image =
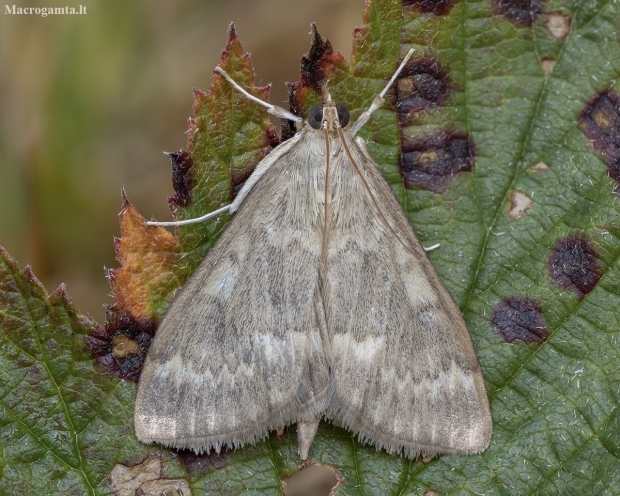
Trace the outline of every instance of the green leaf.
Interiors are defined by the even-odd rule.
[[[85,351],[87,335],[98,326],[90,318],[80,315],[62,286],[49,296],[29,268],[22,271],[8,254],[0,247],[0,494],[60,494],[83,495],[106,494],[105,481],[116,459],[133,460],[148,452],[148,448],[138,443],[131,433],[132,405],[136,387],[130,382],[121,382],[102,374]]]
[[[616,4],[585,0],[578,2],[497,0],[482,2],[367,0],[363,26],[354,32],[352,62],[348,62],[314,31],[311,52],[303,59],[301,79],[292,86],[291,108],[302,115],[319,100],[317,89],[328,78],[333,99],[348,106],[354,120],[369,105],[411,46],[416,55],[361,133],[381,170],[392,185],[424,244],[442,244],[430,257],[464,313],[486,376],[495,432],[489,448],[480,455],[438,458],[426,463],[385,454],[359,442],[351,433],[322,422],[310,453],[312,460],[336,468],[342,479],[335,494],[419,495],[428,489],[444,494],[619,494],[620,480],[620,274],[620,184],[620,61],[620,11]],[[116,246],[121,266],[110,273],[115,301],[104,330],[78,314],[61,289],[48,298],[29,272],[21,273],[3,251],[0,324],[2,372],[0,492],[48,494],[58,487],[73,494],[106,493],[119,478],[110,474],[114,464],[137,465],[150,453],[163,463],[162,476],[189,480],[193,494],[282,494],[282,483],[299,468],[295,426],[254,446],[201,456],[140,445],[132,433],[134,384],[101,373],[134,379],[150,337],[174,295],[214,243],[230,217],[181,228],[174,234],[148,227],[126,200],[121,217],[123,236]],[[170,201],[178,219],[200,216],[229,202],[239,184],[278,141],[264,111],[215,76],[209,92],[196,91],[187,149],[172,156],[177,194]],[[253,88],[254,71],[233,30],[221,63],[237,82],[263,99],[267,89]],[[111,342],[120,337],[139,344],[132,358],[110,352]]]

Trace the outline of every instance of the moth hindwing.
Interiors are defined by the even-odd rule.
[[[355,133],[382,102],[381,94],[355,124],[349,127],[346,109],[333,103],[326,89],[321,107],[310,110],[308,120],[293,138],[279,146],[259,164],[229,209],[238,212],[211,251],[174,300],[158,330],[143,367],[136,400],[135,427],[141,441],[200,451],[253,443],[270,432],[297,422],[301,458],[306,458],[322,416],[358,434],[359,438],[391,453],[403,453],[407,456],[478,453],[488,446],[492,429],[489,405],[478,359],[460,311],[429,261],[393,191]],[[288,111],[265,104],[270,112],[280,116]]]

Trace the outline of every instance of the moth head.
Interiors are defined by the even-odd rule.
[[[349,122],[350,118],[349,113],[345,106],[340,104],[335,104],[332,100],[328,88],[328,81],[321,86],[322,101],[322,105],[317,105],[311,108],[307,115],[307,121],[310,126],[315,129],[325,129],[331,132],[336,132],[337,128],[344,128]]]
[[[348,125],[350,118],[349,112],[345,106],[340,104],[336,104],[330,100],[322,105],[313,106],[308,112],[307,117],[307,121],[310,126],[315,129],[327,129],[328,131],[335,132],[338,127],[343,128]]]

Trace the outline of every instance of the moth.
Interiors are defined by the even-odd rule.
[[[307,459],[321,417],[354,432],[362,441],[408,457],[479,453],[490,441],[492,426],[488,400],[478,360],[461,312],[429,261],[398,200],[356,133],[384,103],[384,96],[412,54],[411,49],[387,85],[352,126],[347,108],[333,102],[325,85],[321,104],[310,109],[305,120],[248,94],[219,67],[215,69],[239,91],[277,116],[296,122],[297,133],[262,160],[231,204],[198,219],[153,225],[175,225],[208,219],[225,211],[237,212],[228,227],[174,300],[161,323],[146,358],[140,378],[135,408],[135,432],[141,441],[201,452],[252,443],[296,422],[300,457]]]

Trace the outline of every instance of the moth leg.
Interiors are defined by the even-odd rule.
[[[229,211],[231,204],[229,204],[221,208],[202,216],[197,218],[178,221],[161,222],[155,221],[147,221],[147,225],[152,226],[178,226],[192,224],[201,222],[217,216],[221,214]]]
[[[311,421],[298,421],[297,426],[297,430],[299,453],[301,459],[305,461],[308,457],[309,450],[312,444],[318,428],[320,419],[316,419]]]
[[[353,135],[355,135],[364,125],[369,119],[372,113],[382,106],[384,102],[384,97],[386,93],[393,84],[400,73],[414,52],[414,48],[411,48],[392,77],[381,93],[374,98],[370,107],[362,113],[351,128]]]
[[[441,244],[437,243],[429,247],[423,247],[424,251],[427,252],[433,251],[441,246],[439,245]]]

